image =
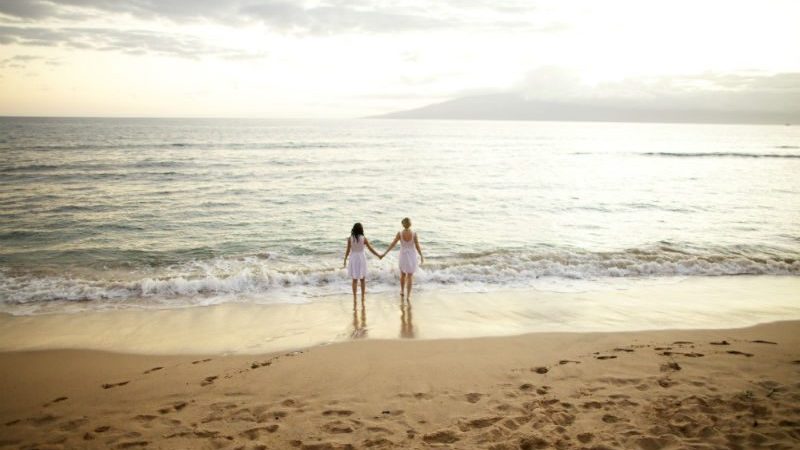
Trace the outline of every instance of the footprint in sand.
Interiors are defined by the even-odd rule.
[[[143,374],[147,374],[163,369],[163,367],[155,367],[150,369],[149,369],[143,372]]]
[[[60,430],[65,431],[73,431],[86,424],[89,422],[89,418],[83,418],[71,420],[61,424],[59,427]]]
[[[569,363],[580,364],[580,361],[568,360],[561,360],[557,363],[560,365],[564,365]]]
[[[139,447],[145,447],[149,445],[149,441],[133,441],[129,442],[124,442],[117,445],[116,448],[121,449],[125,449]]]
[[[157,418],[157,416],[153,415],[138,415],[132,418],[134,420],[141,423],[146,424],[150,423],[153,420]]]
[[[378,438],[376,439],[367,439],[363,441],[363,445],[366,447],[390,448],[395,446],[393,442],[385,438]]]
[[[192,362],[192,364],[196,364],[205,363],[210,361],[213,359],[208,358],[207,359],[197,360]]]
[[[256,408],[255,415],[255,421],[259,423],[263,423],[267,422],[271,420],[279,421],[283,418],[288,417],[288,412],[279,410],[277,411],[269,411],[265,412],[257,410],[261,408]],[[248,415],[253,416],[249,409],[244,409],[234,413],[234,417],[243,415],[247,416]]]
[[[49,424],[56,421],[59,418],[50,414],[46,414],[41,416],[28,418],[27,421],[35,426],[39,426]]]
[[[484,395],[480,393],[470,393],[466,394],[466,400],[470,403],[476,403],[481,400],[480,399]]]
[[[662,378],[657,381],[657,383],[663,388],[669,388],[673,386],[678,384],[677,382],[672,380],[668,378]]]
[[[581,405],[584,409],[602,409],[604,406],[604,404],[600,402],[596,401],[588,401],[590,402],[586,402]]]
[[[537,436],[527,436],[519,439],[519,448],[526,450],[532,450],[547,449],[554,448],[549,441],[543,439]]]
[[[681,366],[676,362],[669,362],[671,363],[662,364],[659,369],[663,372],[675,371],[679,371],[681,370]]]
[[[631,353],[629,352],[634,352],[634,350],[629,348],[614,348],[613,351],[616,352],[626,352]]]
[[[244,431],[240,433],[240,436],[245,437],[250,440],[257,440],[260,436],[262,432],[273,433],[278,430],[279,426],[280,425],[274,424],[266,426],[253,428]]]
[[[325,416],[332,416],[332,415],[345,417],[353,414],[353,411],[347,410],[327,410],[322,413]]]
[[[326,424],[322,428],[326,431],[330,433],[337,434],[348,434],[354,431],[353,427],[350,424],[337,420]]]
[[[185,408],[188,404],[185,402],[178,402],[174,404],[160,409],[157,411],[161,414],[166,414],[174,410],[176,412],[181,410]]]
[[[595,356],[595,359],[602,360],[615,359],[618,357],[615,355],[598,355],[600,356]]]
[[[271,365],[272,363],[272,361],[265,361],[261,362],[253,362],[250,367],[252,369],[257,369],[261,367],[266,367]]]
[[[486,428],[494,424],[502,419],[502,417],[496,416],[490,417],[480,418],[462,422],[458,425],[461,431],[465,432],[478,429]]]
[[[735,350],[730,350],[726,352],[726,353],[734,355],[740,355],[748,357],[750,357],[754,356],[753,354],[739,351]]]
[[[545,367],[542,366],[542,367],[531,368],[531,371],[536,373],[539,374],[544,374],[548,373],[549,369]]]
[[[217,378],[218,380],[218,376],[208,376],[199,384],[202,386],[206,386],[212,384]]]
[[[618,417],[613,415],[607,414],[600,419],[604,422],[607,423],[616,423],[622,420]]]
[[[131,381],[122,381],[124,382],[102,384],[101,387],[104,389],[108,389],[122,386],[126,385]]]
[[[728,341],[724,340],[720,341],[716,341],[710,342],[711,345],[724,346],[730,345],[730,343]]]
[[[764,340],[752,340],[751,343],[766,344],[777,345],[777,342],[768,341]]]
[[[59,397],[43,405],[43,407],[46,407],[50,405],[64,401],[68,399],[68,397],[64,396],[60,397]]]
[[[673,345],[691,345],[694,343],[690,341],[676,341],[671,344]]]
[[[460,439],[456,433],[450,430],[443,430],[423,435],[423,441],[427,443],[434,444],[448,444],[456,442]]]

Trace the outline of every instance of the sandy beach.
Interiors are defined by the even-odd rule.
[[[360,340],[293,351],[255,355],[138,355],[79,350],[20,351],[0,353],[0,391],[0,447],[9,448],[194,448],[285,449],[407,448],[568,449],[756,448],[789,449],[800,447],[800,321],[787,321],[739,329],[590,333],[539,333],[507,337],[429,340]]]

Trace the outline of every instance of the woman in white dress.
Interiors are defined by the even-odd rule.
[[[344,265],[348,270],[348,274],[352,280],[352,290],[355,302],[357,294],[357,284],[360,279],[361,286],[362,302],[364,301],[365,291],[365,280],[367,267],[365,251],[365,247],[377,257],[382,258],[372,247],[364,235],[363,227],[361,223],[355,223],[351,231],[351,235],[347,240],[347,245],[346,252],[344,256]],[[348,256],[350,256],[349,266],[348,264]]]
[[[420,264],[424,264],[424,258],[419,243],[417,234],[410,229],[411,225],[411,220],[407,217],[401,220],[404,229],[396,234],[395,238],[386,251],[381,256],[381,258],[391,251],[398,242],[400,242],[400,252],[399,256],[400,280],[401,287],[400,292],[401,298],[404,294],[404,287],[405,289],[406,298],[410,298],[413,281],[413,275],[417,267],[417,254],[420,259]]]

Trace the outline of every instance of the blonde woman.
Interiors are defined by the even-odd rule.
[[[392,250],[397,243],[400,242],[399,269],[400,267],[400,295],[403,296],[405,291],[406,298],[410,298],[413,282],[413,275],[417,267],[417,257],[419,254],[419,264],[423,264],[424,260],[418,239],[417,234],[411,230],[411,220],[406,217],[401,222],[403,229],[397,233],[393,241],[384,253],[379,257],[383,258],[388,252]]]

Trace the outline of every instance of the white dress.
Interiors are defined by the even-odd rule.
[[[365,240],[364,236],[359,236],[357,240],[350,236],[351,250],[348,266],[348,275],[353,279],[360,280],[366,277],[367,264],[365,250]]]
[[[400,241],[399,268],[402,273],[409,274],[413,274],[418,266],[417,252],[415,246],[415,241],[416,235],[413,231],[412,234],[411,239],[407,241],[403,239],[403,234],[402,231],[399,233]]]

